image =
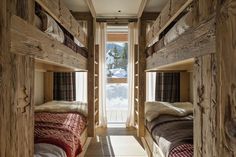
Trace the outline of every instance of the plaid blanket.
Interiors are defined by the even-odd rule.
[[[46,143],[55,145],[61,148],[66,152],[67,156],[68,157],[76,157],[81,151],[82,153],[82,148],[80,138],[80,134],[82,133],[85,128],[86,123],[86,119],[82,115],[75,113],[35,113],[35,128],[34,132],[35,136],[35,143]]]
[[[184,144],[180,145],[172,149],[169,155],[169,157],[193,157],[193,145],[191,144]]]

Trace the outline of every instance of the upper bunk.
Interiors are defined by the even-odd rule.
[[[28,55],[36,59],[36,68],[40,63],[41,67],[52,69],[56,69],[56,71],[87,71],[87,59],[88,55],[87,36],[86,30],[72,15],[69,9],[63,4],[62,0],[36,0],[35,5],[34,19],[34,24],[32,25],[28,23],[23,19],[17,16],[11,16],[11,51],[15,53],[19,53],[23,55]],[[53,33],[59,33],[60,37],[59,37]]]
[[[147,32],[146,37],[146,71],[165,70],[165,66],[170,70],[177,70],[180,65],[188,63],[190,65],[194,62],[194,58],[200,56],[212,53],[215,53],[215,15],[213,15],[207,19],[199,23],[195,19],[195,14],[194,9],[192,5],[193,0],[169,0],[166,5],[162,10],[157,18],[153,24]],[[187,67],[186,65],[181,67]]]

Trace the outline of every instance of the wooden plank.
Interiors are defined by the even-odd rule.
[[[210,54],[196,58],[194,68],[193,79],[194,99],[194,157],[211,157],[218,156],[217,149],[217,138],[216,134],[217,130],[217,116],[216,109],[217,105],[216,88],[216,59],[215,54]]]
[[[138,74],[138,109],[138,136],[140,137],[144,137],[145,132],[144,119],[145,104],[146,98],[146,74],[145,72],[146,62],[145,47],[146,43],[145,39],[146,33],[146,25],[145,21],[141,21],[140,24],[139,41],[139,45],[135,45],[135,53],[138,54],[138,66],[137,64],[138,72],[137,70]]]
[[[167,28],[170,23],[174,21],[180,14],[182,12],[186,9],[189,4],[191,4],[193,0],[169,0],[166,5],[160,13],[160,14],[157,18],[155,22],[148,33],[147,34],[146,42],[147,46],[149,46],[153,44],[156,40],[161,32]]]
[[[53,72],[45,72],[44,75],[44,102],[52,101],[53,99]]]
[[[199,25],[189,30],[180,36],[179,38],[172,42],[167,45],[152,55],[147,58],[147,65],[146,69],[149,70],[153,70],[157,69],[162,66],[175,63],[176,62],[182,61],[196,57],[212,53],[215,53],[215,21],[215,17],[213,16],[199,24]]]
[[[87,47],[87,37],[85,31],[84,33],[82,28],[75,19],[72,15],[70,11],[65,5],[63,2],[63,0],[36,0],[36,2],[40,4],[43,8],[44,9],[58,22],[68,31],[76,38],[86,47]]]
[[[0,108],[1,112],[0,117],[0,156],[5,157],[33,157],[34,135],[34,98],[34,59],[28,56],[23,56],[14,54],[10,52],[10,35],[11,15],[16,15],[27,21],[32,24],[34,20],[31,13],[34,11],[34,2],[31,0],[18,0],[12,1],[2,0],[0,3],[0,22],[1,20],[0,29],[0,89],[2,92],[0,95]]]
[[[88,136],[90,137],[94,137],[95,135],[95,118],[94,114],[95,110],[95,94],[94,87],[99,85],[97,84],[95,84],[95,68],[94,64],[95,58],[94,41],[94,22],[95,21],[92,20],[88,21],[88,36],[90,37],[88,41],[88,53],[89,51],[88,58],[88,112]]]
[[[190,73],[188,72],[180,72],[180,102],[190,102]]]
[[[236,64],[235,65],[236,57],[236,45],[235,47],[236,40],[235,36],[236,20],[236,13],[235,15],[236,7],[236,0],[224,0],[220,1],[218,0],[217,13],[217,19],[216,27],[217,37],[216,41],[217,57],[218,72],[217,77],[217,96],[219,103],[217,106],[217,115],[219,115],[218,120],[217,128],[218,132],[217,134],[218,148],[218,156],[227,156],[236,157],[236,138],[235,133],[236,127],[236,123],[235,119],[236,115]]]
[[[81,55],[75,52],[69,48],[39,30],[32,25],[29,24],[20,18],[16,16],[12,16],[11,21],[12,24],[11,29],[11,38],[12,36],[11,45],[11,51],[15,53],[25,55],[29,55],[36,58],[37,60],[41,60],[45,62],[51,63],[70,68],[81,69],[87,70],[87,59]]]

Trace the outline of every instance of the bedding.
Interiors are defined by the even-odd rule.
[[[151,134],[154,140],[158,145],[162,151],[165,156],[168,157],[168,155],[172,149],[182,144],[193,144],[193,121],[191,120],[183,120],[177,121],[166,121],[163,123],[156,123],[156,124],[153,128]]]
[[[53,112],[62,113],[77,113],[77,112],[87,117],[88,112],[88,108],[87,103],[78,101],[52,101],[48,102],[38,106],[35,106],[35,112],[50,112],[55,113]]]
[[[35,144],[34,147],[34,157],[67,157],[65,151],[59,147],[56,146],[51,144],[43,143],[38,143],[40,144]]]
[[[165,157],[192,157],[193,151],[193,106],[191,103],[185,102],[172,103],[164,102],[146,102],[145,110],[146,126],[152,137],[155,142],[161,150]]]
[[[35,138],[34,137],[35,143],[36,144],[41,143],[45,143],[54,145],[63,149],[66,153],[67,157],[76,157],[81,151],[82,153],[82,147],[80,139],[80,136],[84,130],[86,125],[86,118],[82,115],[78,113],[54,113],[42,112],[38,112],[36,113],[35,114],[35,128],[34,132]]]
[[[164,45],[166,45],[171,42],[177,38],[182,34],[188,30],[189,28],[193,26],[193,18],[192,11],[190,11],[180,19],[168,32],[164,37]]]
[[[193,157],[193,145],[191,144],[183,144],[178,146],[174,148],[173,148],[169,155],[169,157]]]
[[[161,115],[170,115],[182,117],[180,116],[186,116],[192,113],[193,113],[193,106],[192,104],[188,102],[174,103],[163,102],[155,101],[151,101],[149,102],[145,102],[145,116],[146,118],[149,122],[156,118],[157,118]]]
[[[65,45],[71,49],[76,52],[77,50],[77,45],[71,38],[71,37],[65,34],[65,36],[64,45]]]
[[[42,22],[42,31],[43,31],[58,41],[62,43],[63,43],[65,38],[64,34],[62,30],[55,20],[49,15],[45,12],[44,11],[40,11],[39,17],[40,15]]]

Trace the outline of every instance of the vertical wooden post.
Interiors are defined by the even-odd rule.
[[[138,57],[139,61],[138,68],[138,90],[139,88],[138,97],[138,109],[139,113],[138,128],[138,136],[140,137],[144,137],[145,132],[144,123],[145,120],[144,115],[145,106],[146,96],[146,75],[145,71],[146,67],[146,56],[145,52],[146,42],[146,22],[145,20],[141,20],[140,23],[139,42],[139,53]]]
[[[202,56],[195,59],[193,78],[194,102],[194,157],[213,157],[218,156],[217,135],[216,137],[217,131],[217,105],[216,88],[217,90],[216,79],[217,67],[215,54],[210,54],[208,55]],[[196,25],[201,22],[207,19],[215,13],[216,5],[216,0],[194,0],[194,8]],[[212,49],[216,49],[213,46]]]
[[[23,56],[11,53],[10,50],[10,35],[11,15],[15,14],[33,25],[34,17],[34,0],[18,0],[12,1],[2,0],[0,3],[0,22],[1,20],[0,29],[0,43],[0,78],[1,82],[0,91],[2,92],[0,96],[1,102],[0,106],[1,110],[0,119],[0,139],[1,143],[0,156],[15,157],[32,157],[33,153],[34,127],[34,113],[33,109],[34,103],[34,60],[28,56]]]
[[[218,142],[219,156],[232,157],[236,157],[236,133],[235,135],[236,129],[236,62],[235,64],[236,58],[236,13],[235,15],[236,9],[236,0],[218,0],[217,7],[217,22],[216,27],[217,63],[218,67],[217,86],[218,87],[217,92],[217,96],[219,105],[217,106],[218,124],[217,128],[218,132],[217,136]]]
[[[217,156],[217,150],[216,139],[217,141],[216,132],[217,128],[216,123],[217,125],[216,115],[217,117],[216,111],[216,107],[217,103],[216,98],[216,61],[215,54],[210,54],[205,56],[199,57],[195,59],[193,79],[194,83],[194,88],[193,86],[194,92],[194,157],[210,157]]]
[[[94,50],[94,22],[92,16],[91,17],[89,21],[88,19],[88,38],[89,36],[88,45],[88,49],[89,53],[88,58],[88,112],[88,136],[90,137],[94,137],[95,135],[95,118],[94,113],[95,107],[94,103],[95,93],[94,89],[95,85],[95,81],[94,77],[95,69],[94,63],[95,59]]]

